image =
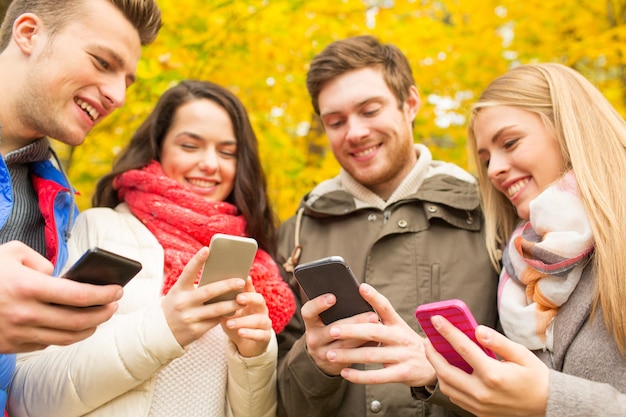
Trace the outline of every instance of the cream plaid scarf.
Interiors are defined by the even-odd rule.
[[[552,351],[553,345],[553,331],[552,324],[560,306],[564,304],[577,285],[583,270],[592,254],[594,242],[592,232],[584,207],[579,195],[574,174],[570,171],[560,180],[546,189],[534,200],[530,203],[530,220],[520,225],[514,232],[503,254],[503,270],[500,277],[498,296],[500,318],[506,336],[532,350],[541,349]]]

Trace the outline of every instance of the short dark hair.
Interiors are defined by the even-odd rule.
[[[14,21],[24,13],[33,13],[40,17],[48,27],[49,33],[53,35],[74,19],[79,19],[87,3],[94,0],[13,0],[7,10],[0,28],[0,51],[4,51],[10,42]],[[142,45],[148,45],[154,41],[162,24],[160,10],[155,0],[107,0],[117,7],[126,17],[138,32]]]
[[[410,65],[405,55],[396,46],[389,44],[382,44],[377,38],[367,35],[363,35],[336,41],[330,44],[312,60],[306,79],[307,87],[315,112],[320,115],[318,97],[325,84],[336,77],[349,71],[369,67],[381,68],[386,85],[392,90],[400,107],[407,98],[411,86],[415,85]]]

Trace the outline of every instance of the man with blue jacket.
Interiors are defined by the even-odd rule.
[[[52,279],[67,260],[66,242],[77,210],[73,198],[73,191],[50,146],[48,136],[70,145],[80,145],[91,128],[124,103],[127,88],[133,81],[142,46],[153,42],[161,25],[160,11],[154,0],[13,0],[0,29],[0,354],[0,410],[5,408],[7,387],[15,365],[14,353],[31,351],[51,345],[66,345],[84,339],[93,333],[97,325],[109,319],[115,311],[123,290],[117,285],[97,286],[61,279]]]

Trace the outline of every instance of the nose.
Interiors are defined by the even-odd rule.
[[[200,170],[210,173],[216,172],[219,166],[219,161],[216,149],[213,147],[209,147],[204,153],[201,158],[199,164]]]
[[[509,169],[509,164],[506,158],[502,156],[497,153],[492,153],[490,156],[487,172],[490,179],[495,180],[502,175],[506,173]]]
[[[353,117],[347,120],[347,130],[346,139],[350,141],[358,141],[367,136],[368,136],[370,131],[368,125],[361,118],[357,117]]]
[[[111,78],[108,82],[101,87],[101,92],[105,98],[104,102],[104,106],[107,110],[111,109],[119,108],[123,106],[125,102],[127,86],[126,79],[125,77],[117,77]]]

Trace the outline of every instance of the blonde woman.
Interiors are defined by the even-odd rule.
[[[469,374],[450,366],[431,346],[427,346],[427,356],[437,372],[439,387],[452,401],[478,416],[626,416],[626,311],[623,306],[626,295],[626,217],[624,199],[626,188],[626,123],[596,88],[576,71],[558,64],[536,64],[517,67],[492,82],[473,107],[469,127],[469,144],[479,168],[479,177],[486,219],[487,244],[494,264],[502,262],[498,299],[500,316],[506,337],[481,325],[477,331],[478,341],[501,356],[501,361],[492,360],[440,316],[432,323],[472,365],[474,372]]]

